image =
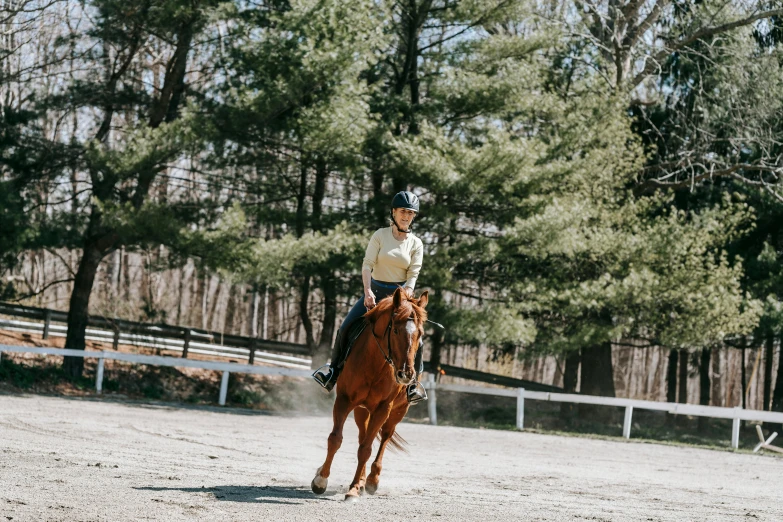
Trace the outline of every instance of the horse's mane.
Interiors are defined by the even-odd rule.
[[[417,323],[417,326],[422,327],[427,318],[427,314],[426,309],[418,305],[418,299],[409,299],[403,292],[401,303],[393,318],[393,322],[401,322],[406,320],[413,315]],[[364,315],[370,322],[375,323],[381,315],[390,311],[393,306],[393,294],[383,299],[371,310]]]

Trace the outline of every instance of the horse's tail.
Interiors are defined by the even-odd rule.
[[[408,442],[400,435],[395,430],[388,442],[391,447],[394,451],[398,451],[404,453],[409,453],[408,447]],[[377,437],[379,441],[382,440],[382,436],[380,432],[379,432]]]

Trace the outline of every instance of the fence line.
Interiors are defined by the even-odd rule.
[[[96,392],[102,393],[105,359],[114,360],[139,364],[174,367],[189,367],[223,372],[218,404],[224,406],[226,401],[229,373],[243,373],[261,375],[276,375],[294,377],[308,377],[312,374],[310,370],[274,367],[266,367],[214,361],[203,361],[163,356],[156,356],[107,351],[90,351],[67,349],[0,345],[0,358],[3,352],[32,353],[43,355],[70,356],[99,359],[96,374]]]
[[[524,407],[525,399],[580,404],[587,404],[620,407],[624,407],[623,438],[630,439],[633,412],[634,408],[659,411],[676,414],[728,419],[732,420],[731,446],[737,450],[739,443],[739,430],[741,420],[783,423],[783,413],[743,409],[739,407],[732,408],[675,403],[657,402],[631,399],[524,390],[524,388],[510,389],[502,389],[435,383],[434,376],[430,375],[424,384],[429,396],[428,407],[430,421],[432,425],[437,425],[437,390],[444,391],[490,395],[516,398],[517,404],[516,427],[520,430],[524,429]]]
[[[97,316],[89,316],[86,340],[111,342],[116,350],[120,343],[177,351],[185,358],[191,353],[214,356],[247,358],[248,364],[252,365],[256,358],[266,363],[295,368],[311,368],[310,352],[307,345],[268,340],[168,325],[155,325]],[[41,333],[44,340],[52,336],[66,336],[67,327],[51,323],[56,322],[67,323],[67,313],[56,310],[32,307],[0,302],[0,315],[42,320],[44,325],[23,321],[12,321],[0,319],[0,328],[29,333]],[[445,364],[440,364],[438,370],[449,376],[498,385],[544,391],[562,391],[562,388],[532,381],[478,371]],[[425,370],[432,371],[430,363],[425,361]]]
[[[739,407],[731,408],[673,403],[664,403],[651,401],[527,390],[523,388],[507,389],[436,383],[431,373],[423,384],[429,393],[428,410],[431,424],[437,425],[437,390],[509,397],[515,397],[517,402],[516,415],[516,428],[524,430],[524,405],[526,399],[569,403],[624,407],[623,438],[630,438],[633,408],[661,411],[676,414],[732,419],[731,447],[738,449],[740,420],[783,423],[783,413],[743,409]],[[96,374],[96,391],[101,394],[104,371],[104,364],[107,359],[139,364],[176,367],[189,367],[223,372],[218,404],[225,406],[230,372],[263,375],[275,375],[295,377],[310,377],[311,371],[290,368],[266,367],[211,361],[201,361],[170,357],[145,355],[108,351],[88,351],[68,349],[0,345],[0,360],[3,352],[32,353],[44,355],[69,356],[99,359]]]
[[[146,336],[155,339],[179,340],[182,347],[182,356],[186,358],[191,346],[195,346],[196,340],[216,346],[238,348],[244,349],[252,362],[258,350],[304,356],[310,356],[309,348],[305,345],[223,333],[192,328],[160,324],[149,324],[99,316],[89,315],[88,326],[108,330],[112,335],[112,341],[116,347],[124,333]],[[44,339],[55,332],[56,327],[52,322],[67,323],[67,313],[56,310],[32,307],[0,302],[0,314],[44,321],[42,333]]]
[[[148,335],[116,332],[94,328],[87,328],[85,340],[111,343],[122,344],[160,349],[184,353],[185,340],[163,338]],[[202,342],[190,341],[188,345],[188,353],[213,356],[242,358],[251,361],[251,351],[245,348],[238,348]],[[288,367],[305,369],[310,368],[311,359],[262,351],[255,351],[253,355],[253,362],[258,361]],[[10,331],[41,334],[47,326],[32,322],[0,319],[0,328]],[[60,325],[50,324],[48,336],[65,337],[67,332],[67,327]]]

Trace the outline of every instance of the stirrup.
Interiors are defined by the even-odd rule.
[[[328,364],[326,364],[316,370],[312,375],[313,379],[329,393],[334,387],[336,382],[336,376],[337,372]],[[325,367],[327,369],[323,371]]]
[[[426,389],[422,386],[420,382],[416,381],[409,385],[406,391],[408,403],[412,405],[420,402],[428,400]]]

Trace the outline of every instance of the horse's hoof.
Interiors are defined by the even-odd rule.
[[[344,501],[348,503],[355,503],[359,502],[360,498],[359,497],[356,493],[353,493],[349,492],[345,497]]]
[[[378,483],[371,483],[367,482],[365,486],[365,491],[369,494],[374,496],[377,491],[378,487]]]
[[[316,476],[311,483],[311,488],[314,493],[319,495],[324,493],[327,489],[328,479],[318,476]]]

